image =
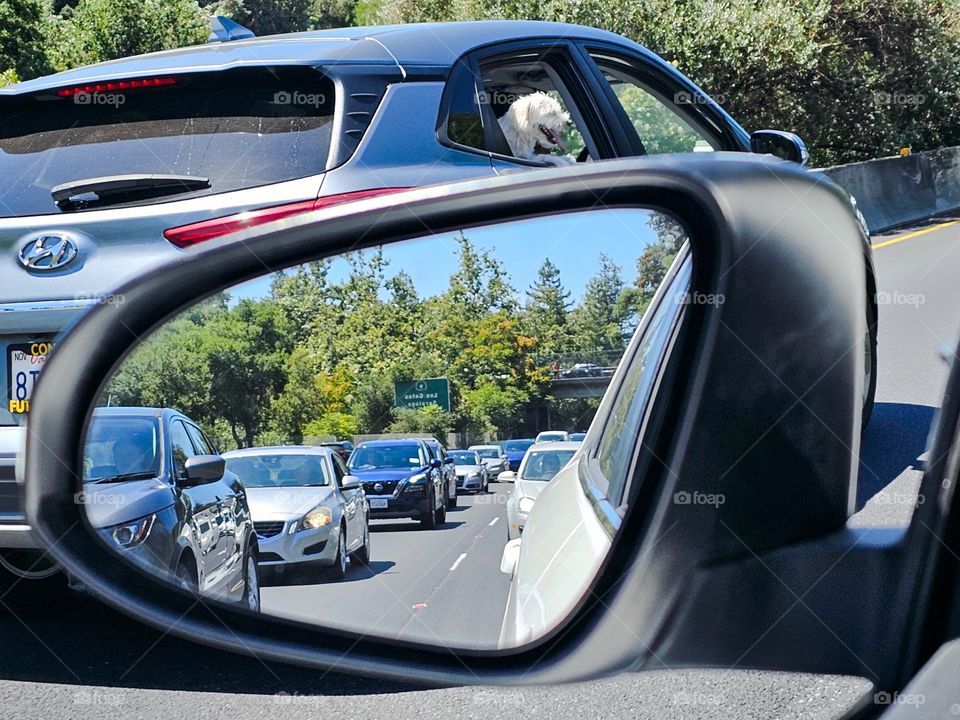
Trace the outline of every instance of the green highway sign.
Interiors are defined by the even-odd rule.
[[[445,412],[450,412],[450,402],[449,383],[446,378],[429,378],[403,382],[395,382],[395,407],[418,409],[433,404],[440,406]]]

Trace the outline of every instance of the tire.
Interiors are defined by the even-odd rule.
[[[449,509],[456,508],[458,505],[458,496],[457,491],[458,490],[454,489],[454,496],[451,498],[448,497],[446,504],[446,508]]]
[[[868,328],[864,343],[865,363],[865,369],[864,392],[862,410],[861,432],[865,431],[871,419],[875,400],[877,376],[877,323],[875,317],[875,310],[868,298],[867,323]]]
[[[251,544],[246,553],[244,559],[244,590],[242,600],[243,606],[254,612],[260,613],[261,604],[259,572],[256,557]]]
[[[421,515],[420,524],[422,529],[434,529],[437,525],[437,511],[432,490],[428,497],[427,506],[425,512]]]
[[[367,522],[364,529],[364,543],[359,549],[358,548],[350,558],[365,566],[369,565],[370,561],[370,540],[369,523]]]
[[[442,525],[446,522],[447,516],[447,504],[442,504],[440,508],[436,512],[436,525],[438,526]]]
[[[337,541],[337,551],[333,564],[328,571],[328,576],[331,580],[338,581],[343,579],[346,575],[347,561],[347,556],[345,548],[345,533],[343,525],[341,524],[338,532]]]
[[[198,579],[195,571],[188,562],[181,560],[175,572],[175,576],[177,580],[178,585],[183,589],[194,594],[198,593]]]

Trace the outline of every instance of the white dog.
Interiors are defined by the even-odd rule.
[[[564,111],[558,101],[543,92],[535,92],[523,96],[514,101],[506,112],[498,121],[514,156],[521,159],[536,160],[561,165],[573,164],[576,160],[566,155],[554,155],[555,150],[566,153],[560,134],[571,121],[568,113]]]

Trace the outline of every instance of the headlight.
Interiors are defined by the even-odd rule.
[[[408,479],[407,483],[411,485],[417,484],[425,481],[427,477],[426,473],[420,473]]]
[[[124,548],[129,548],[140,544],[149,536],[156,515],[152,514],[145,517],[129,523],[113,527],[108,529],[110,536],[117,545]]]
[[[523,497],[519,500],[518,507],[520,512],[527,513],[531,512],[535,502],[533,498],[527,497]]]
[[[332,514],[329,508],[322,506],[318,506],[306,514],[298,525],[298,530],[305,530],[318,529],[332,523]]]
[[[467,476],[469,480],[470,479],[478,479],[480,478],[480,474],[475,472],[476,473],[471,473]]]

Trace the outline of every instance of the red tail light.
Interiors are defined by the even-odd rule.
[[[87,94],[125,91],[151,87],[168,86],[176,84],[176,79],[169,77],[156,77],[98,83],[56,89],[56,95],[63,97],[70,97],[83,93]]]
[[[237,231],[260,225],[294,215],[313,211],[340,204],[392,193],[408,189],[400,187],[372,189],[345,193],[323,197],[312,200],[264,208],[202,221],[165,230],[163,234],[166,239],[178,247],[185,248]]]

